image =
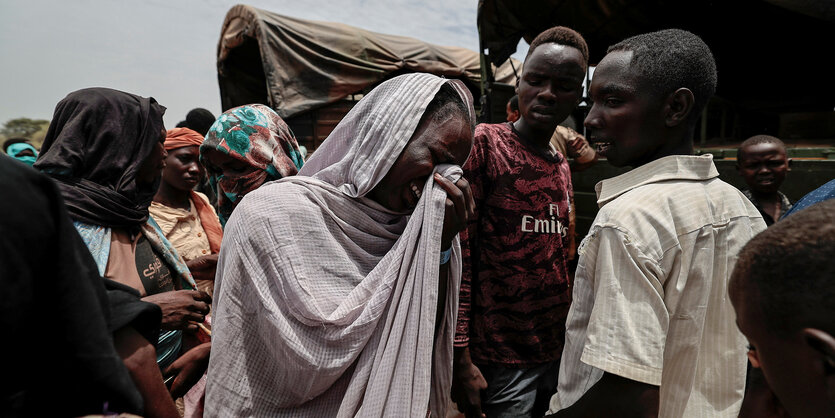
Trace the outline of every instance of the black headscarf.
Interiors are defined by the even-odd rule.
[[[140,168],[162,137],[164,108],[153,99],[105,88],[89,88],[73,92],[58,103],[39,155],[34,167],[52,176],[58,183],[71,216],[74,220],[109,227],[136,227],[147,221],[148,209],[159,184],[139,186],[136,177]]]

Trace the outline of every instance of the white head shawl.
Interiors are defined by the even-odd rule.
[[[361,197],[371,191],[390,169],[414,133],[425,110],[443,84],[448,83],[458,92],[469,112],[470,122],[475,120],[471,94],[465,85],[457,80],[449,80],[423,73],[413,73],[394,78],[381,84],[360,101],[345,117],[306,163],[298,175],[311,176],[336,186],[350,197]]]
[[[365,197],[387,173],[412,136],[426,108],[444,83],[449,83],[460,94],[473,121],[472,98],[463,83],[426,74],[408,74],[383,82],[353,108],[297,175],[263,186],[243,199],[229,220],[220,256],[215,294],[214,333],[206,401],[206,416],[272,415],[289,416],[425,416],[428,407],[434,416],[445,416],[451,381],[452,351],[461,269],[459,239],[454,240],[443,320],[435,337],[440,242],[446,194],[434,181],[427,181],[419,202],[411,216],[393,213]],[[455,180],[462,174],[459,166],[437,166],[436,171]]]

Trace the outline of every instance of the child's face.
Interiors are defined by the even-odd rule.
[[[788,159],[784,148],[774,143],[761,143],[747,146],[741,149],[738,156],[737,169],[751,190],[762,193],[776,193],[784,181],[787,172],[790,171]]]
[[[630,66],[632,51],[616,51],[606,55],[596,68],[590,87],[590,96],[593,104],[584,122],[590,133],[590,142],[597,144],[598,153],[606,157],[611,164],[618,167],[625,166],[636,167],[653,160],[666,141],[663,101],[647,93],[647,89],[642,88],[641,78],[631,72]]]
[[[522,73],[517,88],[519,112],[526,125],[536,132],[540,132],[550,136],[558,124],[568,117],[579,101],[582,93],[582,84],[585,74],[585,67],[581,52],[575,48],[553,43],[546,43],[538,46],[525,61]]]
[[[795,417],[820,416],[821,411],[829,410],[825,379],[820,360],[820,355],[805,341],[803,333],[799,329],[795,334],[782,337],[777,335],[770,329],[761,307],[758,292],[748,281],[747,273],[736,269],[733,274],[729,288],[729,295],[737,316],[736,322],[739,329],[749,342],[748,356],[753,366],[761,368],[769,386],[789,413]]]

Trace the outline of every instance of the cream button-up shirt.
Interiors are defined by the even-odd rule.
[[[559,373],[558,392],[551,399],[552,412],[572,405],[601,378],[604,372],[660,387],[660,417],[737,417],[745,388],[746,361],[746,341],[735,325],[735,314],[728,296],[728,282],[739,251],[748,240],[766,228],[761,215],[740,191],[720,180],[711,155],[664,157],[597,184],[596,188],[600,210],[589,233],[580,246],[572,305],[567,320],[566,342]]]

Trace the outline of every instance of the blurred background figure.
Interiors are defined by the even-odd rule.
[[[748,190],[742,190],[746,197],[751,201],[761,214],[769,227],[773,223],[792,208],[792,204],[789,200],[779,189],[790,170],[791,160],[787,157],[787,153],[784,143],[778,138],[767,135],[756,135],[742,142],[737,152],[737,168],[738,172],[748,186]]]
[[[186,127],[197,132],[202,136],[205,136],[216,119],[216,117],[208,110],[204,108],[195,108],[188,112],[186,116]]]
[[[518,95],[513,95],[509,100],[506,106],[507,122],[514,122],[519,119],[520,114],[519,113],[518,99]]]
[[[37,149],[32,145],[28,139],[24,138],[10,138],[4,142],[3,149],[9,156],[30,166],[32,166],[36,160],[39,153]]]

